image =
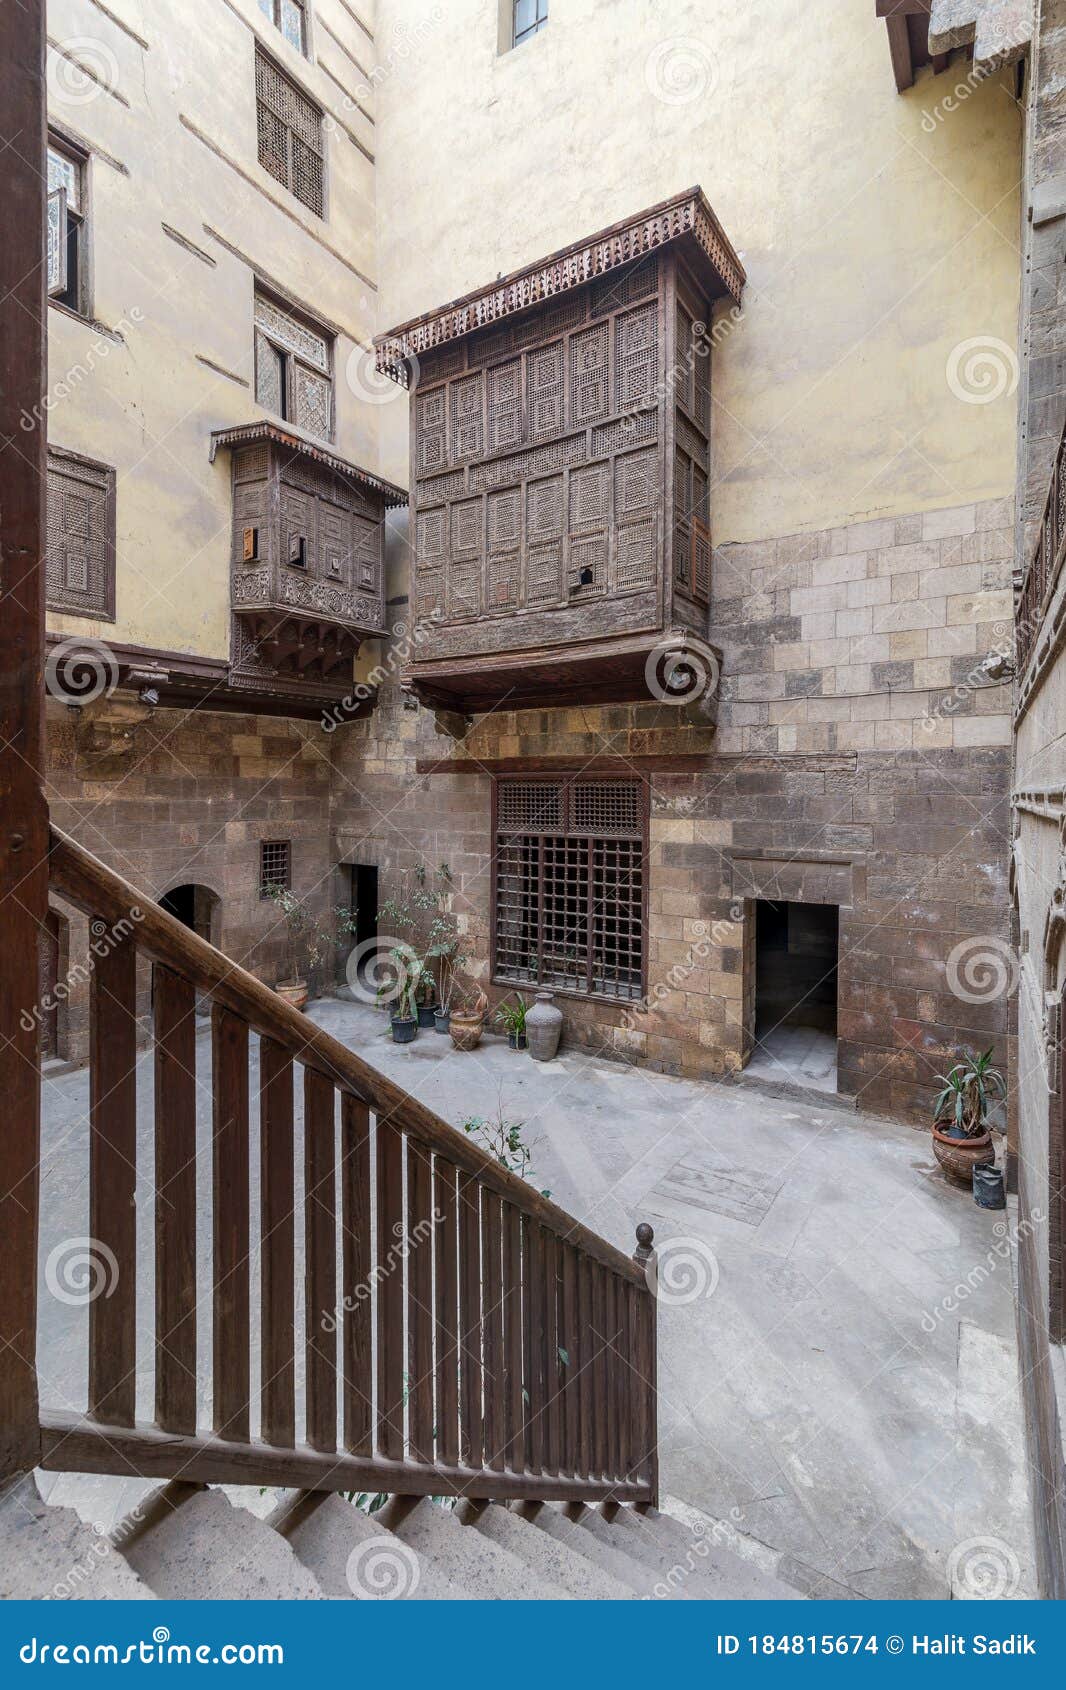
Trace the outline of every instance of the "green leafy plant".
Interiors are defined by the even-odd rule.
[[[388,954],[394,965],[395,977],[379,986],[375,995],[379,1004],[388,1003],[393,1019],[408,1020],[417,1018],[417,1007],[424,970],[423,963],[412,949],[402,944],[392,948]]]
[[[505,1000],[497,1008],[494,1019],[511,1034],[518,1036],[525,1033],[527,1005],[520,992],[516,992],[514,996],[516,1001],[512,1003]]]
[[[273,886],[266,889],[267,895],[276,905],[285,925],[288,974],[285,979],[296,982],[304,978],[303,970],[311,971],[319,965],[329,952],[334,939],[307,904],[288,888]]]
[[[525,1122],[508,1120],[504,1117],[501,1100],[494,1118],[489,1119],[473,1115],[462,1122],[462,1130],[470,1136],[503,1167],[513,1174],[533,1182],[532,1164],[533,1158],[532,1147],[522,1138]],[[550,1191],[545,1189],[540,1194],[546,1198],[550,1197]]]
[[[450,907],[455,884],[449,866],[442,862],[431,874],[422,861],[403,872],[395,895],[385,900],[378,912],[378,923],[403,940],[417,953],[422,962],[416,1001],[429,1002],[435,999],[443,1009],[451,1008],[459,972],[468,960],[460,951],[460,938],[458,922]]]
[[[992,1098],[1004,1099],[1007,1094],[1006,1080],[1001,1071],[992,1064],[993,1051],[991,1047],[983,1053],[967,1053],[964,1059],[953,1066],[946,1075],[936,1076],[943,1083],[934,1105],[934,1121],[949,1122],[966,1137],[978,1137],[985,1131]]]

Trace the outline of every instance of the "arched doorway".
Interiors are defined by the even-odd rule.
[[[174,887],[159,898],[160,906],[184,925],[209,943],[218,946],[221,900],[217,893],[202,884],[188,883]],[[197,996],[197,1015],[207,1015],[209,1011],[208,1001]]]

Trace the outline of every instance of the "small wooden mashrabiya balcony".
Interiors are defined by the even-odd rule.
[[[0,1596],[480,1598],[796,1595],[717,1542],[709,1521],[658,1512],[655,1295],[651,1228],[640,1226],[635,1259],[621,1254],[74,843],[52,832],[50,888],[109,936],[94,958],[91,997],[88,1244],[109,1267],[105,1292],[87,1300],[88,1398],[84,1414],[48,1402],[48,1362],[39,1368],[41,1467],[0,1498]],[[137,1317],[138,1245],[138,1086],[150,1072],[154,1097],[154,1419],[136,1420],[136,1370],[146,1362]],[[197,1275],[197,1092],[197,1014],[211,1012],[211,1285]],[[151,964],[152,1049],[138,1053],[138,971]],[[210,1379],[198,1370],[198,1329],[211,1330]],[[258,1039],[258,1108],[251,1097],[251,1040]],[[40,1258],[54,1249],[44,1205]],[[254,1162],[258,1162],[258,1216],[252,1216]]]

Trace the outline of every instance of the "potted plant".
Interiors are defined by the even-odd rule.
[[[456,924],[448,909],[452,886],[451,872],[447,864],[441,864],[430,874],[422,861],[400,875],[395,895],[385,900],[378,911],[378,923],[394,936],[400,944],[417,953],[421,960],[420,976],[415,998],[415,1012],[419,1026],[426,1028],[436,1025],[438,1031],[447,1032],[447,1017],[440,1026],[441,1010],[447,1011],[451,969],[466,959],[458,958],[458,934]]]
[[[377,993],[378,1001],[389,1003],[392,1040],[397,1043],[408,1043],[415,1039],[419,1027],[418,996],[423,970],[421,961],[408,945],[400,944],[392,948],[388,954],[395,970],[395,977],[379,986]]]
[[[992,1063],[993,1052],[991,1048],[981,1054],[968,1054],[945,1074],[938,1076],[943,1086],[935,1101],[932,1134],[934,1155],[946,1174],[960,1183],[971,1185],[974,1168],[994,1164],[995,1154],[988,1125],[989,1106],[994,1097],[1005,1098],[1007,1089],[1004,1075]]]
[[[507,1030],[509,1048],[517,1050],[526,1049],[526,1020],[527,1006],[520,992],[516,992],[514,996],[516,1001],[512,1003],[505,1001],[498,1006],[494,1019]]]
[[[474,1050],[480,1042],[484,1026],[484,1018],[487,1007],[487,997],[479,988],[462,989],[457,987],[450,1010],[449,1031],[455,1048],[464,1051]]]
[[[309,976],[326,955],[332,941],[330,936],[304,901],[288,888],[267,887],[267,894],[277,906],[284,922],[286,939],[286,974],[274,984],[276,992],[296,1009],[303,1009],[307,1002],[310,989]]]

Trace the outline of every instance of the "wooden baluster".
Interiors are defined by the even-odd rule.
[[[371,1257],[371,1193],[370,1114],[367,1104],[347,1091],[342,1094],[341,1129],[341,1155],[343,1330],[343,1371],[344,1445],[351,1454],[370,1456],[373,1452],[373,1427]]]
[[[637,1286],[627,1282],[622,1288],[625,1300],[624,1341],[624,1354],[626,1359],[623,1428],[623,1474],[628,1481],[635,1482],[639,1479],[642,1451],[640,1437],[644,1384],[635,1365],[639,1344],[640,1300],[643,1294]]]
[[[249,1438],[250,1353],[249,1302],[249,1132],[248,1026],[236,1014],[216,1004],[212,1013],[213,1172],[213,1372],[214,1428],[219,1437],[246,1442]]]
[[[501,1198],[485,1189],[481,1194],[485,1433],[485,1465],[497,1471],[503,1471],[506,1442],[506,1389],[504,1369],[502,1231]]]
[[[460,1174],[458,1185],[459,1245],[459,1299],[461,1371],[460,1390],[460,1458],[465,1465],[480,1469],[483,1463],[484,1439],[482,1412],[479,1185],[475,1175]]]
[[[553,1231],[544,1230],[544,1263],[545,1283],[544,1306],[545,1321],[544,1334],[546,1408],[545,1413],[545,1462],[547,1471],[556,1475],[561,1470],[562,1448],[562,1414],[558,1311],[559,1289],[559,1240]]]
[[[459,1352],[457,1206],[455,1167],[437,1155],[434,1168],[434,1202],[438,1217],[434,1232],[437,1395],[436,1448],[438,1461],[449,1466],[457,1466],[459,1458],[458,1414],[460,1357]]]
[[[520,1474],[525,1469],[523,1374],[522,1265],[522,1216],[512,1203],[503,1203],[504,1335],[505,1375],[505,1429],[507,1445],[507,1467]]]
[[[565,1243],[561,1246],[561,1279],[559,1343],[563,1385],[563,1471],[568,1474],[579,1475],[579,1405],[581,1381],[578,1356],[579,1350],[577,1304],[577,1255],[573,1246]]]
[[[261,1375],[261,1410],[262,1436],[267,1443],[289,1448],[295,1444],[294,1281],[294,1104],[292,1060],[280,1046],[264,1036],[260,1041],[260,1071]]]
[[[154,1037],[155,1244],[155,1421],[162,1430],[178,1433],[194,1433],[197,1422],[196,1287],[196,1125],[195,994],[191,983],[158,964],[153,971]]]
[[[593,1474],[594,1426],[594,1372],[595,1336],[593,1330],[593,1293],[594,1265],[589,1257],[579,1251],[577,1261],[578,1344],[576,1360],[572,1357],[572,1366],[576,1365],[579,1384],[578,1473],[584,1479]]]
[[[96,960],[90,983],[90,1243],[95,1294],[89,1305],[89,1414],[98,1421],[121,1426],[133,1426],[135,1415],[136,1230],[136,952],[131,937],[106,941],[108,952]],[[107,923],[95,921],[89,925],[107,931]]]
[[[658,1506],[657,1390],[657,1298],[653,1289],[655,1268],[654,1235],[652,1227],[642,1222],[636,1229],[638,1243],[633,1258],[649,1278],[649,1290],[637,1292],[639,1312],[635,1366],[642,1384],[643,1409],[640,1419],[641,1451],[641,1475],[649,1487],[649,1500],[653,1506]]]
[[[404,1279],[400,1251],[404,1230],[403,1207],[403,1139],[400,1129],[388,1120],[377,1120],[377,1208],[376,1257],[379,1276],[377,1288],[377,1407],[379,1452],[388,1459],[402,1460],[405,1454],[403,1309],[404,1305]]]
[[[594,1353],[593,1366],[594,1388],[594,1477],[609,1477],[608,1392],[608,1337],[606,1303],[606,1269],[597,1262],[593,1266],[593,1331]]]
[[[543,1473],[545,1463],[546,1439],[545,1341],[546,1301],[544,1243],[543,1230],[536,1220],[527,1216],[524,1229],[523,1277],[526,1294],[525,1339],[525,1368],[527,1396],[527,1469],[534,1473]]]
[[[304,1068],[305,1266],[306,1439],[310,1447],[327,1452],[337,1449],[337,1381],[336,1348],[337,1303],[336,1284],[335,1098],[333,1082],[315,1070]]]
[[[408,1214],[406,1235],[407,1251],[408,1402],[411,1452],[412,1459],[428,1463],[433,1461],[434,1393],[433,1362],[433,1232],[431,1198],[432,1186],[432,1155],[428,1148],[412,1139],[408,1139],[407,1184]]]
[[[610,1270],[605,1270],[606,1304],[607,1374],[607,1426],[608,1476],[612,1479],[618,1478],[620,1473],[619,1440],[619,1361],[618,1280]]]

